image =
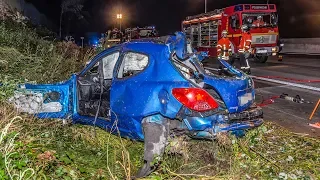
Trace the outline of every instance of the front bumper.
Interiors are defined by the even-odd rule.
[[[273,47],[255,47],[254,50],[254,54],[260,56],[275,56],[279,53],[280,49],[279,46],[275,46]]]

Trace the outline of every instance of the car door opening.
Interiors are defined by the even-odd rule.
[[[78,77],[77,81],[78,97],[78,113],[83,116],[87,116],[96,117],[97,111],[99,111],[97,117],[108,119],[110,119],[110,91],[113,74],[113,70],[119,56],[119,52],[114,52],[116,53],[109,54],[104,57],[100,60],[88,70],[83,75]]]

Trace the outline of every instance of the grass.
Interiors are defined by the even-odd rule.
[[[68,124],[64,126],[60,120],[40,120],[28,115],[19,114],[5,101],[12,95],[17,84],[27,82],[49,83],[67,79],[71,74],[80,70],[88,59],[93,55],[93,51],[84,52],[71,44],[45,40],[28,27],[8,22],[2,22],[0,26],[0,84],[0,140],[0,180],[15,179],[128,179],[135,174],[141,165],[143,156],[143,143],[120,138],[101,129],[87,126]],[[295,134],[273,123],[265,123],[262,127],[249,131],[243,139],[225,135],[220,135],[217,141],[204,141],[190,140],[184,137],[170,141],[170,145],[157,171],[145,179],[320,179],[320,140]]]
[[[0,180],[1,178],[1,172],[5,172],[9,178],[14,174],[21,174],[26,171],[24,179],[28,176],[32,175],[36,179],[100,179],[109,179],[113,177],[129,177],[132,173],[127,171],[136,171],[141,162],[141,154],[143,154],[143,144],[119,138],[103,130],[97,128],[95,134],[92,127],[77,125],[63,125],[61,121],[57,120],[41,120],[25,115],[19,116],[13,111],[7,103],[0,106],[1,111],[1,124],[0,129],[2,133],[0,139],[1,147],[9,147],[0,149]],[[5,140],[1,141],[3,136]],[[6,166],[9,166],[10,172]]]
[[[58,120],[40,120],[25,115],[19,116],[6,104],[1,104],[1,124],[0,128],[5,141],[1,141],[1,147],[10,147],[8,151],[1,148],[2,162],[0,162],[0,172],[8,172],[3,164],[9,163],[12,174],[21,174],[26,171],[25,177],[31,175],[36,179],[127,179],[133,175],[142,164],[143,144],[139,142],[135,142],[117,137],[97,127],[95,135],[93,127],[78,125],[64,125]],[[272,123],[267,123],[262,126],[247,133],[245,137],[240,139],[230,136],[220,142],[191,140],[185,141],[179,140],[180,144],[178,154],[168,150],[158,170],[146,179],[244,179],[248,178],[265,179],[300,179],[320,179],[320,140],[294,134]],[[7,157],[7,161],[3,160]]]

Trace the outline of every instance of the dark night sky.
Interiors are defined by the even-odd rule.
[[[78,36],[82,35],[86,32],[106,32],[110,28],[117,25],[115,19],[115,15],[121,7],[124,18],[123,23],[124,27],[155,25],[161,34],[167,34],[180,30],[180,22],[187,16],[204,12],[204,0],[86,0],[84,4],[84,9],[86,18],[86,22],[75,19],[69,21],[64,28],[72,34]],[[320,0],[269,0],[269,3],[274,3],[278,4],[280,31],[282,37],[311,37],[320,36]],[[59,22],[60,4],[60,0],[26,0],[32,3],[58,27]],[[243,3],[266,3],[267,0],[208,0],[208,11],[233,5]]]

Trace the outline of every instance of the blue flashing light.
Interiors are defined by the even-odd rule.
[[[243,5],[237,5],[236,7],[235,5],[234,11],[243,11]]]

